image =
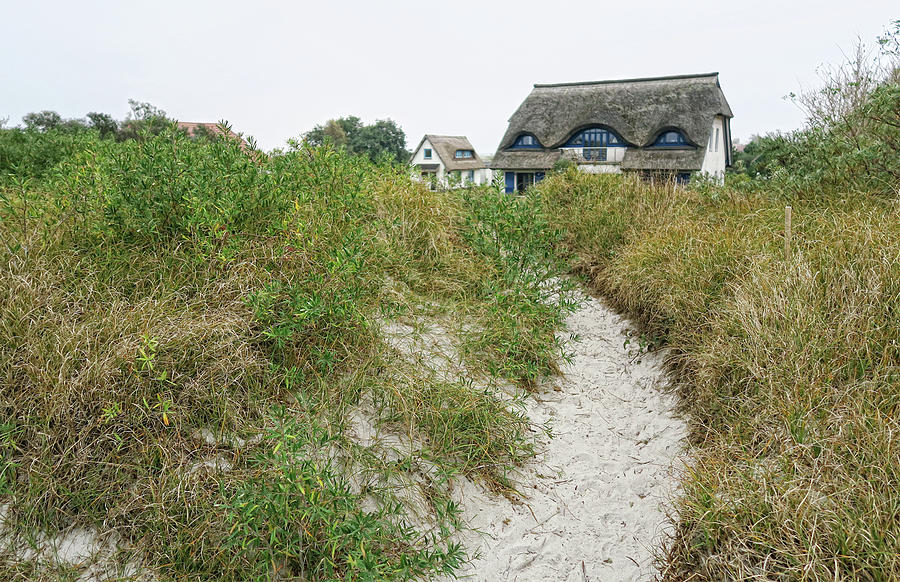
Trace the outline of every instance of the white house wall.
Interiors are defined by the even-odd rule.
[[[484,169],[464,170],[447,172],[448,178],[448,183],[441,183],[447,187],[451,176],[458,172],[460,177],[460,184],[465,186],[468,182],[467,179],[470,171],[473,172],[473,179],[474,185],[481,185],[490,184],[493,180],[494,175],[492,170],[488,168],[482,168]]]
[[[488,168],[481,169],[475,170],[475,183],[478,185],[491,184],[494,178],[494,172]]]
[[[724,180],[724,174],[726,166],[727,154],[726,148],[731,146],[726,143],[725,118],[722,116],[716,116],[713,121],[706,150],[706,154],[701,168],[701,172],[709,175],[720,181]]]
[[[429,140],[425,139],[420,147],[414,154],[410,163],[413,167],[414,171],[414,177],[421,180],[421,172],[417,166],[423,164],[437,164],[436,178],[437,182],[445,187],[449,185],[450,175],[436,150]],[[474,184],[479,185],[489,184],[493,181],[494,175],[492,170],[488,168],[474,169]],[[426,159],[424,155],[424,149],[432,149],[432,158]],[[469,170],[461,170],[460,175],[461,179],[465,180],[468,175]]]
[[[445,166],[444,164],[438,155],[436,150],[427,138],[425,139],[420,148],[415,153],[412,159],[411,163],[415,166],[422,164],[438,164],[436,179],[443,184],[445,177]],[[424,153],[425,149],[431,149],[432,155],[430,159],[424,157]],[[417,169],[417,174],[419,173]]]

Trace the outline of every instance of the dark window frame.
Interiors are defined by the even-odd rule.
[[[507,149],[542,149],[543,147],[537,138],[537,137],[529,133],[521,133],[516,139],[512,145]]]
[[[626,141],[612,129],[604,126],[592,126],[578,130],[572,134],[562,147],[573,148],[596,148],[619,147],[627,147]]]
[[[682,131],[675,129],[666,129],[657,135],[650,147],[659,148],[691,148],[695,147],[687,138]],[[668,138],[670,137],[675,137],[674,141]]]

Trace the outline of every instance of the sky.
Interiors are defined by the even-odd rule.
[[[99,110],[122,120],[129,110],[128,99],[150,102],[180,121],[229,121],[235,130],[251,136],[267,151],[329,119],[356,114],[366,123],[392,118],[405,132],[410,149],[427,133],[468,136],[479,153],[493,154],[513,112],[536,84],[716,72],[733,111],[732,134],[746,142],[751,135],[799,128],[804,114],[784,96],[817,86],[817,68],[843,62],[859,40],[871,44],[900,13],[897,0],[763,0],[575,2],[518,0],[469,2],[405,1],[233,2],[229,0],[129,2],[0,0],[0,118],[15,126],[27,112],[49,109],[71,118]]]

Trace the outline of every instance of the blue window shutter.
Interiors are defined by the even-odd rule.
[[[544,179],[545,175],[545,172],[536,172],[535,175],[535,182],[538,182]]]
[[[505,192],[509,194],[514,192],[515,188],[515,172],[505,172]]]

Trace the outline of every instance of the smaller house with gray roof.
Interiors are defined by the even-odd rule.
[[[694,174],[705,174],[722,181],[726,167],[731,165],[730,121],[733,115],[720,86],[717,73],[706,74],[544,85],[538,84],[510,118],[508,127],[490,166],[504,173],[506,192],[522,192],[545,175],[559,160],[568,159],[581,170],[594,173],[634,172],[649,178],[671,179],[686,183]]]
[[[464,136],[446,136],[425,134],[410,159],[417,178],[431,183],[433,187],[449,187],[486,184],[491,182],[493,173],[481,159],[468,139]]]

